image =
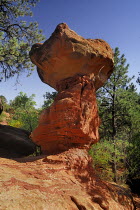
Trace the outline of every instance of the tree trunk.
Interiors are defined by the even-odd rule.
[[[30,128],[30,132],[34,131],[33,130],[32,125],[32,123],[30,119],[30,115],[29,112],[25,109],[26,112],[29,117],[29,118],[27,118],[28,123]]]
[[[0,98],[0,115],[2,113],[3,109],[2,100]]]
[[[116,137],[115,139],[116,133],[115,118],[115,84],[113,88],[112,103],[112,140],[114,145],[113,158],[112,171],[114,175],[114,179],[113,177],[114,182],[118,183],[117,182],[117,169],[116,154]]]

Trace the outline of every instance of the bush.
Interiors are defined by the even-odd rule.
[[[23,124],[21,121],[12,119],[13,120],[10,120],[8,124],[13,127],[20,128],[22,128]]]
[[[128,174],[128,170],[126,168],[126,163],[127,155],[125,151],[126,150],[127,151],[128,144],[129,143],[122,140],[117,139],[116,142],[116,146],[114,150],[114,144],[112,141],[104,140],[103,140],[92,146],[92,147],[89,152],[93,159],[93,166],[97,173],[102,179],[110,181],[113,181],[115,176],[113,168],[113,164],[116,163],[117,171],[117,182],[121,184],[125,182]]]

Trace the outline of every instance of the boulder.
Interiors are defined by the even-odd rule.
[[[32,132],[31,137],[34,142],[41,146],[43,152],[49,153],[63,151],[74,146],[87,147],[88,149],[91,144],[96,143],[99,139],[98,129],[100,124],[96,100],[96,90],[104,84],[109,77],[113,70],[113,53],[111,48],[105,41],[97,39],[94,40],[90,39],[85,39],[74,32],[64,23],[58,25],[50,38],[42,44],[37,43],[31,48],[30,57],[32,62],[37,65],[37,69],[41,80],[57,90],[58,94],[54,102],[51,107],[43,111],[40,118],[38,127]]]
[[[30,132],[26,131],[27,130],[17,128],[10,126],[4,125],[0,125],[0,157],[6,157],[10,158],[21,157],[29,155],[35,152],[36,149],[36,145],[32,142],[30,138],[29,139]]]
[[[111,74],[113,70],[113,54],[112,50],[108,44],[104,40],[100,39],[85,39],[72,30],[64,23],[57,26],[51,37],[42,44],[36,43],[32,48],[30,52],[30,57],[32,62],[38,67],[37,69],[40,77],[42,81],[46,83],[58,91],[57,84],[63,80],[76,75],[76,74],[85,75],[89,75],[94,74],[94,83],[96,90],[104,84]]]

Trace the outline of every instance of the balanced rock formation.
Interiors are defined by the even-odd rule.
[[[58,25],[50,38],[43,44],[34,44],[31,50],[30,57],[32,62],[37,65],[37,69],[41,80],[57,90],[58,94],[54,102],[50,108],[43,111],[40,118],[38,127],[34,130],[31,136],[33,141],[40,145],[43,151],[47,151],[49,153],[62,151],[73,146],[82,146],[86,145],[88,146],[98,141],[99,137],[98,130],[100,122],[96,102],[96,90],[104,84],[112,72],[113,68],[113,55],[112,50],[108,44],[105,41],[97,39],[94,40],[90,39],[85,39],[69,29],[67,25],[63,23]]]

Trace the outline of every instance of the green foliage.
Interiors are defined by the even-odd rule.
[[[34,130],[38,123],[38,119],[39,113],[38,111],[32,108],[31,107],[28,111],[26,110],[22,110],[22,113],[19,114],[19,112],[16,112],[16,114],[22,123],[21,129],[22,128],[31,132],[32,131]],[[16,116],[13,117],[16,118]]]
[[[125,181],[128,174],[128,172],[126,168],[126,162],[127,156],[125,152],[124,151],[128,146],[128,142],[124,142],[123,140],[119,139],[117,139],[116,148],[116,154],[114,157],[114,144],[112,144],[112,142],[107,140],[103,140],[96,144],[92,146],[92,147],[89,152],[93,159],[93,166],[96,171],[101,178],[107,180],[111,181],[114,179],[113,166],[114,161],[117,162],[117,172],[118,170],[117,182],[122,183]]]
[[[114,66],[115,64],[114,70],[111,76],[103,88],[102,88],[97,92],[97,96],[99,108],[99,112],[102,120],[102,123],[100,131],[101,133],[101,137],[106,135],[108,139],[113,138],[120,129],[124,123],[124,121],[125,115],[124,110],[120,109],[121,105],[120,98],[124,89],[125,91],[127,87],[132,78],[127,77],[128,69],[129,65],[126,62],[124,55],[120,56],[119,48],[115,48],[114,53]],[[123,114],[123,118],[121,117]]]
[[[2,104],[6,104],[7,103],[7,99],[4,97],[6,96],[0,95],[0,97]]]
[[[42,41],[44,38],[42,35],[42,31],[38,29],[38,23],[36,22],[30,22],[28,25],[25,20],[23,22],[24,16],[32,16],[31,7],[35,6],[38,1],[39,0],[13,0],[15,1],[7,0],[1,0],[0,9],[0,14],[1,18],[0,23],[0,41],[1,39],[0,46],[0,80],[1,82],[4,78],[6,79],[11,77],[15,75],[16,74],[17,76],[24,71],[28,69],[28,75],[30,75],[33,69],[33,66],[29,58],[29,52],[30,48],[34,43]]]
[[[3,110],[7,112],[9,111],[10,107],[8,103],[6,98],[4,97],[6,96],[0,95],[0,101],[1,101],[3,106]]]
[[[6,115],[3,111],[0,116],[0,122],[2,122],[6,119]]]
[[[33,100],[35,96],[35,94],[32,94],[29,98],[26,93],[20,92],[18,96],[16,96],[14,100],[10,102],[10,106],[14,108],[15,109],[21,108],[22,109],[27,109],[34,106],[35,104],[36,106],[36,102],[34,101]]]
[[[129,173],[129,177],[136,179],[140,179],[140,132],[137,132],[136,134],[132,136],[131,143],[129,145],[127,153],[128,151],[128,165]]]
[[[138,77],[136,82],[140,85],[140,71],[139,73],[139,77]]]
[[[97,142],[99,143],[93,145],[89,152],[89,154],[93,157],[94,163],[93,163],[95,168],[97,166],[105,168],[108,167],[109,163],[109,161],[110,163],[112,159],[112,155],[111,154],[113,150],[113,144],[110,144],[110,142],[105,140],[101,142]]]
[[[33,93],[29,98],[25,93],[21,92],[20,92],[18,96],[12,101],[11,100],[10,105],[14,111],[13,117],[9,122],[9,124],[15,127],[19,127],[25,129],[25,130],[29,130],[30,132],[36,127],[38,122],[39,110],[36,110],[34,106],[37,103],[33,100],[35,96]]]
[[[55,98],[57,94],[57,92],[51,92],[53,93],[46,92],[43,96],[45,100],[43,105],[42,108],[46,108],[50,106],[51,106],[51,105],[54,101]]]
[[[13,127],[20,128],[22,128],[23,124],[21,121],[17,120],[11,119],[8,124]]]
[[[104,87],[100,89],[97,93],[99,112],[102,122],[100,129],[100,138],[101,140],[100,145],[100,149],[95,146],[94,151],[93,160],[96,159],[95,163],[98,162],[102,169],[102,175],[111,179],[116,182],[126,182],[127,176],[131,174],[131,176],[136,177],[140,168],[140,151],[139,153],[140,147],[139,140],[138,136],[140,136],[140,94],[137,93],[135,87],[131,81],[133,77],[129,78],[127,74],[129,65],[126,64],[126,60],[124,55],[120,56],[119,48],[114,49],[114,65],[115,63],[114,71]],[[104,167],[104,162],[106,163],[106,167]],[[109,167],[109,171],[105,169]],[[92,148],[93,150],[94,144]],[[101,152],[98,151],[101,150]]]

